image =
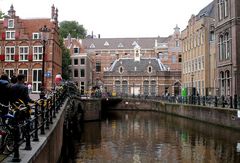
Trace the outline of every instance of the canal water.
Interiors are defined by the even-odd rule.
[[[141,112],[119,111],[114,111],[108,113],[104,119],[100,122],[90,122],[84,123],[81,130],[81,134],[76,134],[72,140],[74,145],[71,149],[72,154],[69,158],[68,162],[85,163],[150,163],[161,162],[168,163],[217,163],[240,163],[240,132],[238,131],[192,120],[155,112]]]

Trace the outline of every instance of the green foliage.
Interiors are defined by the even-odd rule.
[[[64,21],[60,23],[60,34],[62,38],[67,38],[68,34],[70,33],[72,38],[80,38],[82,39],[86,37],[87,33],[86,29],[82,26],[84,25],[79,25],[79,23],[75,21]]]
[[[0,13],[0,19],[2,19],[6,16],[5,13],[4,14],[1,10]]]
[[[68,49],[64,46],[63,39],[64,38],[60,38],[60,44],[62,51],[62,78],[66,80],[68,80],[70,76],[68,66],[69,68],[70,62],[70,53],[69,49]]]

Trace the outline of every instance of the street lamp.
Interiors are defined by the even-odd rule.
[[[45,64],[45,50],[47,43],[49,35],[50,29],[46,27],[48,26],[44,25],[45,26],[39,29],[39,30],[41,33],[41,39],[43,47],[42,63],[42,72],[41,77],[42,81],[41,86],[40,98],[43,99],[45,97],[44,88],[45,90],[44,85],[44,80]]]

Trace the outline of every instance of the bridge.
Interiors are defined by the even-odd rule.
[[[146,98],[136,97],[138,98],[128,97],[88,98],[83,98],[79,95],[76,87],[72,84],[68,83],[57,89],[47,99],[40,101],[31,107],[32,113],[24,119],[24,122],[16,126],[15,130],[12,131],[14,136],[14,149],[10,154],[0,156],[2,162],[34,162],[38,163],[58,162],[61,158],[61,154],[68,151],[64,150],[66,146],[65,142],[74,130],[76,125],[85,121],[100,120],[102,115],[110,109],[115,110],[149,111],[162,112],[205,122],[232,128],[240,130],[240,113],[238,109],[231,108],[231,104],[226,107],[225,103],[223,104],[219,103],[220,99],[218,98],[213,98],[212,103],[208,102],[205,98],[200,99],[197,97],[195,102],[182,99],[179,101],[174,98]]]

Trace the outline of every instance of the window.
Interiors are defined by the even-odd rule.
[[[40,39],[40,33],[33,33],[32,35],[32,39]]]
[[[15,31],[6,31],[6,40],[11,40],[15,39]]]
[[[96,72],[101,72],[101,64],[102,63],[98,62],[96,64]]]
[[[80,69],[80,77],[85,77],[85,69]]]
[[[172,57],[172,63],[176,63],[176,56],[174,54]]]
[[[41,85],[42,81],[41,83],[42,79],[41,80],[42,75],[42,69],[33,69],[32,72],[32,78],[33,76],[32,83],[32,92],[37,92],[35,93],[40,92]]]
[[[123,72],[123,67],[121,67],[123,66],[119,67],[119,73],[122,74]]]
[[[5,61],[14,61],[15,49],[15,47],[11,46],[6,46],[5,49]]]
[[[12,77],[14,73],[14,69],[5,69],[5,74],[7,74],[9,79],[11,78],[11,75]]]
[[[19,69],[18,72],[18,74],[24,74],[25,76],[26,81],[28,81],[28,69]]]
[[[74,59],[74,65],[78,65],[78,59]]]
[[[147,69],[148,73],[152,73],[152,67],[150,66],[149,65]]]
[[[224,0],[224,17],[227,17],[228,15],[228,0]]]
[[[149,95],[149,81],[145,80],[143,83],[143,91],[144,95]]]
[[[218,44],[219,56],[219,60],[222,61],[223,59],[223,43],[224,39],[223,41],[223,35],[220,35]]]
[[[122,93],[124,94],[128,94],[128,82],[126,81],[122,81]]]
[[[214,41],[215,39],[214,31],[211,31],[210,34],[210,41]]]
[[[84,94],[85,86],[85,82],[80,82],[81,95],[82,94]]]
[[[43,58],[43,47],[41,46],[34,46],[33,49],[33,61],[41,61]]]
[[[29,47],[25,46],[20,46],[19,49],[19,58],[20,56],[19,61],[28,61]]]
[[[74,72],[73,77],[78,77],[78,70],[76,69],[74,69]]]
[[[85,59],[83,58],[80,59],[80,64],[83,65],[85,64]]]
[[[8,22],[8,28],[14,28],[14,19],[9,19]]]
[[[120,86],[120,81],[115,81],[115,89],[117,94],[121,93]]]
[[[180,53],[178,56],[178,62],[181,63],[182,61],[182,55]]]
[[[218,16],[219,20],[222,20],[223,18],[223,11],[224,13],[223,8],[223,0],[218,0]]]
[[[79,48],[74,48],[73,51],[74,49],[74,54],[78,54],[79,52]]]
[[[181,46],[179,45],[179,41],[177,39],[176,43],[176,47],[177,47]]]
[[[225,53],[226,59],[230,59],[230,43],[229,34],[227,33],[225,33],[224,40],[225,44],[224,42],[225,48],[225,52],[226,54]]]
[[[156,94],[156,81],[151,81],[150,90],[150,92],[151,96],[155,96]]]

